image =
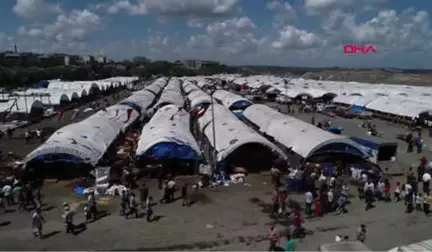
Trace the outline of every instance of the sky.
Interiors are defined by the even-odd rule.
[[[189,59],[216,60],[228,65],[255,65],[327,67],[378,67],[401,68],[432,68],[432,27],[430,27],[432,4],[430,0],[248,0],[36,0],[2,0],[0,4],[0,50],[13,50],[13,44],[17,45],[19,51],[31,51],[45,53],[55,52],[94,55],[102,54],[113,60],[130,59],[136,56],[143,56],[156,60],[178,60]],[[377,52],[344,54],[344,45],[372,45]]]

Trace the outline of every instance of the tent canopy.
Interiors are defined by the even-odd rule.
[[[259,104],[254,104],[246,109],[243,113],[243,116],[249,121],[258,127],[260,131],[272,137],[277,141],[287,147],[292,148],[292,150],[304,158],[307,158],[319,154],[335,152],[340,152],[358,156],[365,157],[366,155],[360,146],[346,137],[338,135],[335,135],[327,131],[318,128],[312,125],[295,118],[282,114],[271,108],[265,105]]]
[[[212,107],[209,107],[202,117],[199,120],[200,131],[204,133],[210,143],[217,151],[217,160],[220,162],[226,158],[240,147],[246,144],[253,143],[261,144],[285,159],[287,158],[285,154],[281,149],[257,133],[241,121],[226,108],[218,103],[213,106],[214,110],[214,117],[216,141],[216,147],[213,141],[212,113]]]
[[[143,128],[136,152],[136,156],[145,156],[160,160],[161,159],[177,159],[192,160],[200,158],[200,150],[198,144],[190,132],[189,121],[190,117],[188,112],[175,105],[166,105],[158,110],[153,116],[152,118]]]

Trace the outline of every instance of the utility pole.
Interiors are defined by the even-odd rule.
[[[213,158],[212,167],[213,165],[212,170],[214,173],[217,169],[217,157],[216,140],[215,125],[214,106],[214,99],[213,94],[215,91],[214,86],[212,86],[211,99],[211,108],[212,126],[212,131],[213,145],[213,149],[212,156],[213,154],[212,160]]]

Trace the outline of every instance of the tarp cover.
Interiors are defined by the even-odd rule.
[[[283,151],[275,145],[249,127],[241,121],[225,107],[219,104],[214,104],[213,106],[208,108],[204,115],[199,120],[200,131],[204,133],[210,143],[217,151],[217,158],[218,162],[222,161],[238,148],[245,144],[252,143],[258,143],[279,154],[282,158],[286,159],[287,158]],[[214,107],[214,116],[215,130],[216,146],[214,146],[213,137],[212,116],[212,107]]]
[[[147,124],[143,128],[136,152],[136,156],[147,156],[156,159],[170,159],[172,158],[190,160],[191,159],[198,159],[200,156],[200,150],[196,141],[190,131],[189,121],[190,119],[189,113],[175,105],[166,105],[158,110]]]

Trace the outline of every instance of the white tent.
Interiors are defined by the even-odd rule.
[[[159,144],[169,147],[176,146],[174,147],[185,146],[189,147],[187,153],[172,153],[176,150],[171,149],[169,154],[177,158],[182,158],[181,154],[185,154],[184,160],[194,154],[189,151],[190,150],[194,151],[195,158],[200,157],[200,150],[196,141],[190,131],[190,127],[189,123],[190,117],[189,113],[176,105],[166,105],[158,110],[153,116],[151,120],[143,127],[136,151],[136,156],[142,156],[148,154],[148,151]],[[157,159],[166,157],[166,156],[154,154]]]
[[[195,90],[189,94],[187,98],[189,99],[191,108],[195,108],[197,106],[201,104],[206,104],[204,103],[211,104],[212,102],[212,97],[208,94],[201,90]]]
[[[271,108],[265,105],[259,104],[254,104],[249,107],[243,112],[243,116],[249,121],[257,126],[260,131],[272,137],[277,141],[287,147],[291,147],[294,152],[305,158],[307,158],[322,151],[322,148],[336,144],[345,148],[337,151],[346,151],[352,154],[356,154],[360,156],[366,156],[362,148],[345,136],[337,135],[331,133],[318,128],[310,124],[295,118],[282,114]],[[324,151],[331,151],[331,149],[327,149]]]
[[[210,143],[217,151],[217,160],[221,161],[226,158],[238,148],[246,144],[253,143],[258,143],[277,153],[286,160],[286,155],[282,150],[249,127],[232,114],[228,109],[223,106],[218,104],[214,104],[214,115],[216,146],[214,146],[213,138],[212,115],[212,107],[209,107],[202,117],[199,120],[200,131],[206,136]]]
[[[100,111],[84,120],[80,122],[68,125],[58,130],[40,146],[26,156],[25,161],[26,163],[43,156],[51,154],[67,154],[81,160],[79,162],[87,163],[95,166],[107,150],[110,145],[117,137],[120,132],[124,130],[138,118],[139,114],[136,110],[132,110],[129,120],[127,114],[131,107],[124,105],[114,105],[107,108],[106,111]]]
[[[225,90],[218,90],[213,93],[213,97],[221,102],[226,108],[230,108],[233,105],[238,102],[244,101],[247,102],[252,103],[252,102],[245,98],[241,96],[230,92]]]
[[[162,92],[161,96],[160,96],[159,100],[155,106],[157,108],[164,105],[169,104],[178,105],[176,106],[183,107],[184,105],[184,99],[181,92],[181,81],[177,78],[172,78],[168,83]]]

